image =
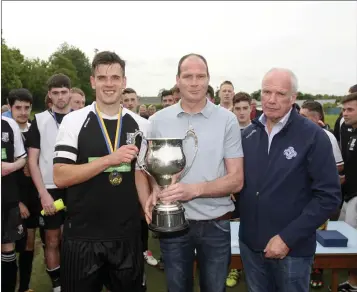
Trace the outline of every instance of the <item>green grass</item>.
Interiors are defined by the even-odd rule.
[[[333,129],[336,121],[339,115],[326,115],[325,118],[325,124],[328,124],[329,125],[331,129]]]

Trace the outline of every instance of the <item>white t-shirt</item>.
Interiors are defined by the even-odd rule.
[[[324,130],[325,132],[328,136],[330,140],[333,149],[333,153],[335,160],[337,166],[342,165],[344,164],[340,149],[337,141],[334,135],[329,131],[325,129]]]

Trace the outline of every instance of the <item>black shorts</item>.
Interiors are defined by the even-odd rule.
[[[39,223],[40,227],[42,227],[46,230],[54,230],[58,229],[63,225],[65,218],[65,212],[66,211],[62,210],[51,216],[45,216],[39,215]],[[54,201],[61,199],[65,202],[65,198],[66,190],[64,189],[47,189],[47,190],[52,197]],[[42,211],[42,206],[41,209]]]
[[[2,210],[1,219],[2,219],[1,224],[1,234],[2,232],[1,244],[14,243],[18,240],[25,236],[26,231],[23,225],[23,223],[18,205],[17,205],[10,208],[5,208]]]
[[[30,185],[24,186],[20,186],[21,197],[20,201],[28,208],[30,215],[27,219],[24,219],[24,223],[27,229],[34,229],[38,227],[39,227],[39,220],[40,212],[42,208],[39,196],[37,191],[35,187],[34,186],[29,184]]]
[[[107,241],[88,241],[65,239],[64,237],[61,247],[61,292],[76,292],[80,291],[93,292],[101,292],[103,285],[112,292],[142,292],[144,288],[142,285],[143,278],[144,262],[142,252],[140,234],[134,238],[125,240]]]

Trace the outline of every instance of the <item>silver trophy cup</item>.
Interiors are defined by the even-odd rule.
[[[176,138],[145,138],[142,131],[137,131],[128,138],[127,142],[131,141],[131,144],[135,143],[135,139],[139,134],[147,143],[146,155],[138,158],[138,163],[140,167],[156,181],[159,186],[163,189],[180,180],[190,169],[196,156],[198,147],[198,140],[194,131],[191,129],[186,132],[184,139]],[[182,231],[188,227],[188,222],[185,217],[184,208],[180,202],[164,203],[159,200],[153,209],[152,216],[152,221],[149,227],[152,231],[166,233]],[[195,150],[192,162],[190,166],[186,166],[186,157],[183,151],[183,141],[188,138],[191,134],[195,141]]]

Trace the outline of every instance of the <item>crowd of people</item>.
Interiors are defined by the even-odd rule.
[[[2,291],[15,292],[19,269],[19,292],[29,292],[34,253],[36,228],[40,230],[46,269],[55,292],[101,291],[104,287],[109,291],[144,292],[151,281],[145,277],[144,263],[162,268],[165,274],[169,292],[193,292],[193,262],[198,261],[201,292],[220,292],[239,283],[242,271],[229,268],[231,256],[230,220],[240,219],[239,242],[248,292],[280,291],[299,292],[323,286],[322,270],[312,270],[316,244],[316,230],[330,220],[342,220],[357,229],[357,85],[352,86],[342,101],[342,112],[332,132],[327,129],[321,104],[316,101],[307,101],[299,108],[295,102],[298,90],[298,79],[291,70],[275,67],[264,75],[261,84],[261,110],[257,110],[257,102],[246,92],[236,92],[231,81],[224,81],[219,88],[219,105],[214,104],[214,89],[209,85],[210,73],[206,58],[197,54],[184,55],[178,62],[175,87],[161,92],[161,110],[141,103],[135,90],[126,87],[125,62],[114,52],[104,51],[96,54],[92,62],[92,75],[89,81],[95,93],[95,101],[85,107],[85,95],[81,89],[72,87],[70,78],[62,73],[49,77],[44,111],[36,114],[30,121],[33,97],[25,87],[11,90],[2,109],[1,141],[2,159],[2,234],[1,249]],[[145,137],[158,138],[183,137],[188,129],[194,129],[198,139],[198,153],[189,172],[178,182],[163,190],[138,167],[137,158],[145,155],[147,144],[139,137],[134,144],[127,144],[127,135],[141,129]],[[151,221],[152,208],[158,200],[165,202],[181,201],[184,206],[189,229],[179,233],[155,235],[160,242],[161,257],[156,260],[148,246],[148,225]],[[357,271],[350,271],[348,280],[339,286],[339,292],[357,292]],[[59,210],[54,203],[61,199],[67,208]],[[184,150],[188,158],[193,156],[189,148]],[[18,267],[16,251],[19,255]]]

